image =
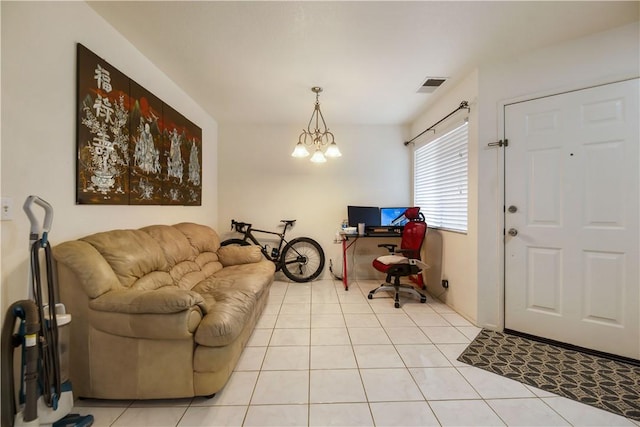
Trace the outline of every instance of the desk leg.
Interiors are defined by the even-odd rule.
[[[343,272],[342,279],[345,290],[348,291],[347,264],[347,249],[348,251],[347,241],[344,237],[342,241],[343,263]]]

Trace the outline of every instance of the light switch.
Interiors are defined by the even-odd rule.
[[[13,214],[14,216],[13,209],[13,199],[9,197],[2,197],[1,199],[0,212],[1,219],[2,221],[9,220],[13,220]]]

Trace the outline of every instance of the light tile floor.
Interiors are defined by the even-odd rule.
[[[345,291],[340,281],[322,280],[307,284],[276,281],[271,289],[269,302],[235,370],[225,388],[213,398],[149,401],[115,401],[87,400],[77,401],[74,411],[95,416],[94,426],[170,427],[185,426],[495,426],[501,425],[554,426],[640,426],[637,422],[539,390],[456,361],[457,357],[480,330],[445,305],[429,297],[425,305],[409,297],[403,298],[401,309],[395,309],[389,294],[377,294],[373,300],[366,299],[368,292],[379,284],[373,281],[351,282],[349,291]]]

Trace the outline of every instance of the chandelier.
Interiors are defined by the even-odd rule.
[[[326,162],[326,157],[340,157],[341,153],[337,145],[334,140],[334,136],[329,130],[322,114],[320,110],[319,95],[322,91],[322,87],[312,87],[311,89],[316,95],[315,106],[306,130],[303,130],[291,156],[301,158],[309,156],[310,154],[306,146],[311,147],[314,151],[310,161],[316,163],[322,163]],[[315,126],[312,131],[312,124]]]

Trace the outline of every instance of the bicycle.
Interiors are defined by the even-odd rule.
[[[254,244],[260,247],[263,255],[275,264],[277,271],[281,270],[288,279],[297,282],[308,282],[317,278],[323,270],[325,262],[325,253],[318,242],[308,237],[298,237],[289,241],[285,239],[286,230],[295,224],[296,220],[281,220],[285,227],[281,233],[253,228],[250,223],[236,221],[231,219],[231,229],[243,234],[243,238],[232,238],[221,242],[221,246],[234,245],[246,246]],[[277,246],[270,249],[268,244],[262,245],[254,235],[254,232],[278,236],[280,240]]]

